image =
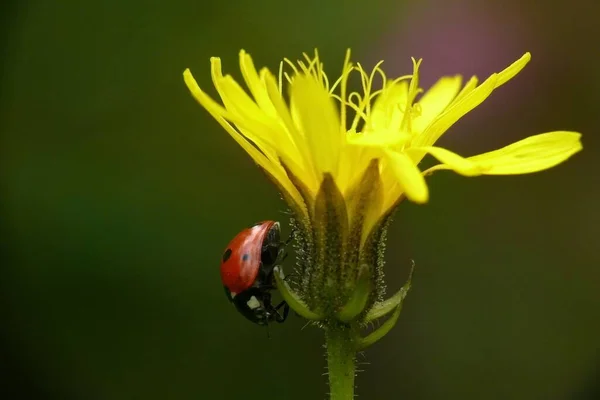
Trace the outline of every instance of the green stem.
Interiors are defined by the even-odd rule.
[[[351,328],[346,325],[338,324],[331,324],[326,331],[326,341],[328,368],[330,391],[330,400],[354,400],[355,356],[356,352],[354,344],[354,336]]]

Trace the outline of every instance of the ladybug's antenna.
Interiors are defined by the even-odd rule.
[[[267,321],[266,327],[267,339],[270,339],[270,336],[269,325]]]

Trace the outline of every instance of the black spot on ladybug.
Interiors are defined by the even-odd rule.
[[[222,262],[226,262],[230,257],[232,253],[232,250],[229,248],[228,248],[223,255],[222,260]]]
[[[247,261],[249,258],[250,257],[248,253],[244,253],[246,254],[243,254],[242,259],[242,261]]]

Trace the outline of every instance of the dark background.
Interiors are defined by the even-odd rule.
[[[430,177],[431,202],[423,207],[404,202],[390,230],[387,275],[390,291],[401,287],[413,258],[418,268],[397,328],[359,359],[366,364],[357,379],[361,399],[595,399],[599,397],[600,293],[598,149],[600,70],[600,6],[593,0],[533,2],[510,0],[485,2],[428,0],[414,2],[337,0],[204,2],[200,1],[37,1],[3,3],[0,133],[1,234],[2,272],[0,279],[0,383],[4,398],[75,399],[322,399],[327,391],[322,333],[294,317],[285,325],[273,327],[269,341],[264,330],[243,320],[226,301],[219,279],[218,262],[225,245],[239,229],[262,219],[286,219],[284,203],[247,156],[190,96],[180,74],[189,66],[203,88],[210,88],[209,56],[222,56],[224,69],[238,77],[237,54],[242,47],[251,53],[257,65],[276,68],[281,57],[295,58],[317,46],[332,77],[340,70],[345,49],[352,46],[354,59],[369,67],[382,58],[389,77],[411,72],[410,56],[423,57],[422,84],[427,89],[440,75],[460,73],[484,78],[531,50],[534,59],[524,71],[451,129],[440,143],[466,156],[493,149],[532,134],[563,129],[583,132],[584,151],[556,169],[528,176],[464,178],[445,171]]]

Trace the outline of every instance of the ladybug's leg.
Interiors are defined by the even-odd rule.
[[[263,276],[261,285],[260,286],[261,289],[266,291],[270,290],[277,289],[274,278],[273,273],[274,275],[274,268],[277,267],[281,268],[281,264],[274,264],[274,265],[263,268],[262,276]],[[296,277],[298,274],[296,270],[289,274],[284,276],[284,281],[289,281],[287,280],[293,277]]]
[[[267,291],[272,290],[276,288],[274,283],[273,272],[275,265],[266,265],[262,264],[260,271],[260,279],[259,286],[262,291]]]
[[[280,263],[281,263],[286,259],[288,255],[284,248],[281,248],[279,251],[279,253],[278,258]]]
[[[283,263],[283,261],[287,258],[288,254],[285,250],[285,249],[289,244],[295,237],[297,231],[293,230],[290,234],[286,241],[278,244],[278,252],[277,257],[278,263]]]
[[[274,257],[272,260],[271,264],[275,265],[276,264],[281,263],[285,260],[287,256],[287,252],[285,250],[285,243],[279,243],[270,245],[269,244],[269,248],[273,250],[275,254],[274,253]]]
[[[289,245],[289,243],[295,238],[297,231],[293,229],[289,236],[283,244],[285,246]]]
[[[298,277],[299,277],[299,273],[297,269],[295,269],[291,271],[292,272],[286,275],[285,276],[283,280],[286,282],[288,282],[288,280],[292,280]]]
[[[274,310],[276,316],[275,318],[278,323],[282,323],[286,320],[289,313],[290,308],[287,302],[283,301],[275,307]],[[284,307],[283,314],[284,315],[280,315],[278,311],[281,307]]]
[[[284,254],[283,258],[288,255],[284,252],[285,247],[287,247],[290,243],[296,237],[297,231],[298,230],[292,230],[292,231],[288,237],[285,241],[280,243],[279,246],[279,250],[281,254],[282,251],[285,255]]]
[[[272,261],[267,263],[275,265],[274,264],[283,262],[287,256],[285,249],[294,238],[296,231],[292,231],[290,235],[285,242],[274,242],[266,243],[263,248],[261,252],[268,252]]]
[[[262,263],[260,269],[260,273],[262,278],[262,282],[261,287],[265,290],[270,290],[275,288],[275,285],[273,283],[273,271],[275,267],[280,265],[287,257],[287,253],[280,251],[274,263],[266,263],[268,264]]]

